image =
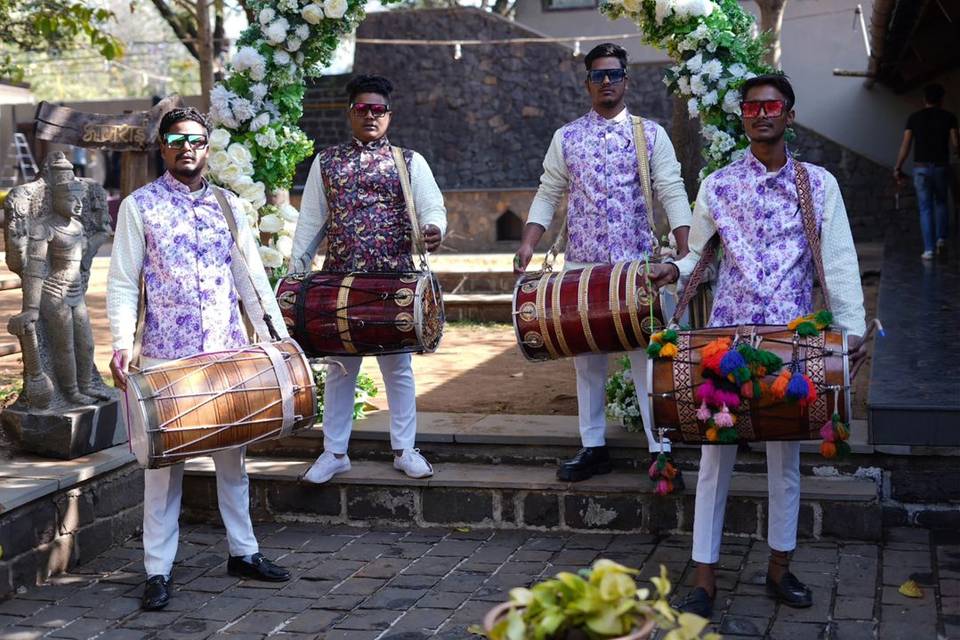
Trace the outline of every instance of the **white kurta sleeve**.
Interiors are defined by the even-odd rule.
[[[561,133],[558,129],[553,137],[543,162],[543,173],[540,179],[540,185],[531,205],[526,222],[539,224],[545,229],[549,228],[558,207],[569,186],[569,175],[563,155]]]
[[[112,346],[116,350],[132,350],[135,336],[139,310],[140,280],[145,252],[145,237],[142,219],[137,205],[132,196],[127,196],[121,203],[113,243],[107,283],[107,313],[111,331]]]
[[[846,329],[850,334],[862,336],[866,328],[864,302],[857,254],[840,188],[834,176],[828,174],[825,183],[825,205],[821,231],[821,249],[826,285],[830,295],[830,304],[836,326]]]
[[[681,165],[676,157],[676,153],[668,134],[662,126],[656,124],[656,137],[650,162],[651,182],[657,197],[664,208],[669,221],[671,230],[691,225],[691,216],[690,207],[681,172]]]
[[[259,298],[263,305],[265,313],[269,316],[274,328],[281,338],[289,336],[270,282],[263,265],[258,246],[248,224],[237,224],[237,239],[238,247],[245,260],[250,276]],[[235,205],[234,210],[240,210]]]
[[[420,153],[413,152],[410,175],[412,193],[420,226],[433,225],[440,229],[441,236],[446,235],[447,221],[447,214],[442,193],[428,164]]]
[[[707,198],[708,179],[701,183],[693,213],[690,232],[688,240],[689,252],[685,257],[675,262],[682,278],[688,277],[694,269],[709,241],[717,231],[715,221],[709,209]]]
[[[289,268],[289,272],[299,272],[308,271],[315,256],[306,254],[309,247],[327,219],[328,215],[328,205],[323,184],[322,173],[318,154],[312,164],[302,193],[300,213],[294,235]]]

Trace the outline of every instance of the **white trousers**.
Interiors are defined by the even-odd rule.
[[[606,394],[605,390],[609,358],[609,354],[585,354],[574,357],[576,371],[579,424],[582,447],[599,447],[605,445],[606,418]],[[659,452],[661,445],[654,436],[652,427],[653,421],[649,403],[647,384],[647,368],[648,356],[644,350],[628,352],[641,417],[648,442],[650,452]],[[665,452],[671,451],[669,439],[664,437],[662,445]]]
[[[325,450],[335,454],[347,454],[352,425],[356,382],[362,362],[362,357],[339,357],[335,359],[344,366],[328,365],[325,385],[323,426]],[[416,402],[415,383],[412,368],[412,355],[407,353],[376,356],[384,380],[390,415],[390,436],[392,449],[401,450],[414,448],[416,433]]]
[[[184,465],[178,464],[167,467],[145,470],[143,530],[144,564],[147,575],[170,575],[177,551]],[[218,452],[212,455],[216,469],[218,506],[226,529],[230,556],[246,556],[258,553],[258,545],[249,515],[249,483],[244,464],[245,448],[241,447]]]
[[[702,451],[696,491],[692,557],[695,562],[709,564],[717,563],[719,559],[726,503],[737,450],[737,445],[704,445]],[[796,547],[797,530],[800,499],[799,442],[766,442],[766,450],[769,504],[768,513],[768,544],[771,549],[784,552],[793,551]]]

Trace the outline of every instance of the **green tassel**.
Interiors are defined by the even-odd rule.
[[[844,458],[850,455],[851,449],[849,445],[846,441],[839,440],[835,442],[837,450],[837,457]]]
[[[738,434],[735,428],[730,427],[726,427],[719,430],[718,436],[719,442],[726,444],[731,444],[737,442],[739,438]]]
[[[678,334],[676,330],[672,329],[668,329],[662,333],[662,341],[665,342],[676,343],[678,339]]]
[[[819,335],[819,330],[815,324],[811,322],[801,322],[797,327],[796,332],[799,336],[808,337],[813,337]]]
[[[762,395],[762,388],[758,380],[753,380],[753,392],[755,400],[759,400]]]
[[[814,321],[819,328],[824,329],[828,328],[832,324],[833,318],[832,313],[828,310],[821,310],[815,314]]]
[[[647,352],[648,356],[655,358],[659,357],[660,351],[662,347],[661,343],[651,342],[650,343],[647,348]]]
[[[658,471],[663,471],[667,463],[667,458],[665,454],[661,452],[662,453],[658,454],[656,462]]]

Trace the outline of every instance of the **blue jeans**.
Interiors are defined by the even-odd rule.
[[[925,251],[935,251],[935,240],[945,240],[948,235],[948,209],[947,205],[948,183],[948,167],[915,167],[913,173],[913,181],[917,196],[921,229]]]

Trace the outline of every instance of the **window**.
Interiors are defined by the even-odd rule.
[[[516,242],[522,240],[523,222],[519,216],[509,209],[497,218],[496,225],[496,241],[511,241]]]

